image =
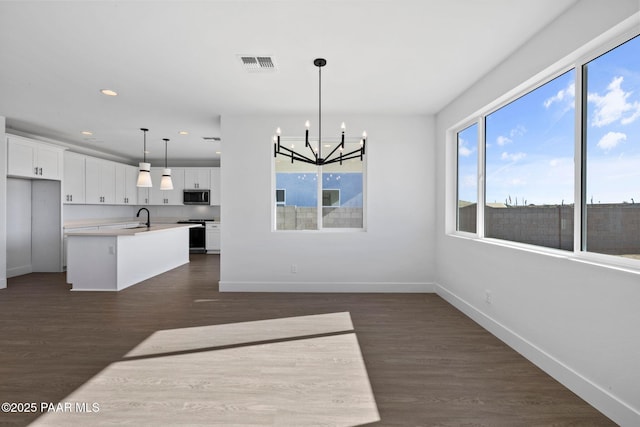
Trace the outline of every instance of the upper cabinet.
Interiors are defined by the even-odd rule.
[[[183,195],[184,185],[185,169],[179,168],[173,168],[171,171],[173,190],[162,191],[163,195],[163,199],[166,200],[166,204],[173,205],[183,205]]]
[[[131,205],[136,205],[138,201],[137,181],[138,169],[137,167],[124,164],[116,163],[115,166],[115,204],[124,205],[130,204]]]
[[[185,168],[184,177],[184,189],[211,189],[211,168]]]
[[[115,177],[115,163],[110,161],[100,159],[91,157],[86,157],[85,163],[86,193],[86,204],[115,204],[115,190],[116,186]]]
[[[182,200],[184,185],[184,169],[180,168],[172,168],[171,173],[173,188],[172,190],[161,190],[160,186],[162,175],[164,168],[159,168],[151,167],[151,177],[153,186],[149,188],[138,188],[138,200],[139,204],[150,205],[183,205]]]
[[[85,204],[85,156],[80,154],[66,151],[64,154],[64,170],[63,181],[64,195],[63,202],[66,204]]]
[[[25,138],[13,136],[7,136],[7,157],[8,163],[7,174],[10,176],[37,179],[62,180],[63,156],[64,149]]]

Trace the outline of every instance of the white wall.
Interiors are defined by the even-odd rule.
[[[32,243],[31,226],[32,200],[31,180],[9,178],[7,181],[7,203],[6,216],[8,225],[6,236],[6,273],[7,277],[12,277],[33,272],[32,271],[31,241]]]
[[[6,186],[7,160],[7,147],[5,129],[5,117],[0,116],[0,289],[3,289],[7,287],[6,274],[7,267],[6,263],[7,259],[6,242],[6,233],[7,229],[6,224],[6,209],[7,205],[6,201],[7,184]]]
[[[431,291],[434,277],[434,166],[434,120],[427,116],[362,116],[340,117],[323,116],[323,137],[337,137],[340,124],[343,119],[356,138],[365,128],[369,136],[367,143],[367,232],[272,232],[272,175],[273,149],[271,138],[277,126],[283,127],[283,134],[303,136],[305,116],[222,116],[223,143],[221,216],[224,222],[221,233],[221,290],[302,291]],[[291,273],[291,264],[297,264],[297,273]]]
[[[437,115],[437,221],[436,226],[437,248],[437,292],[548,372],[594,406],[621,425],[640,425],[640,341],[638,331],[640,324],[640,274],[578,261],[569,257],[560,257],[446,235],[445,205],[455,199],[455,190],[451,172],[455,164],[446,152],[453,155],[454,149],[445,146],[447,129],[581,47],[638,11],[640,4],[637,0],[621,0],[614,2],[599,0],[583,0],[529,42],[487,76]],[[636,17],[623,26],[640,30],[640,20]],[[484,302],[486,289],[492,292],[492,304]]]

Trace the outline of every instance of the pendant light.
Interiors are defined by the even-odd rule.
[[[146,145],[146,132],[149,130],[146,128],[140,128],[141,131],[143,131],[144,139],[143,158],[143,162],[139,162],[139,173],[137,183],[137,187],[152,187],[152,182],[151,178],[150,171],[151,164],[146,162],[146,152],[147,154]]]
[[[170,139],[164,138],[163,140],[165,143],[165,167],[163,170],[160,186],[160,190],[173,190],[173,187],[171,175],[171,169],[167,167],[167,144]]]

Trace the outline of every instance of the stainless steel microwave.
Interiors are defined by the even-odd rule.
[[[190,190],[183,190],[183,204],[188,205],[210,205],[210,190],[196,190],[192,189]]]

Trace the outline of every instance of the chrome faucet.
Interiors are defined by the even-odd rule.
[[[150,213],[148,209],[146,208],[140,208],[136,215],[136,217],[138,217],[140,216],[140,212],[144,210],[145,211],[147,212],[147,219],[146,226],[148,229],[151,225],[150,217]]]

